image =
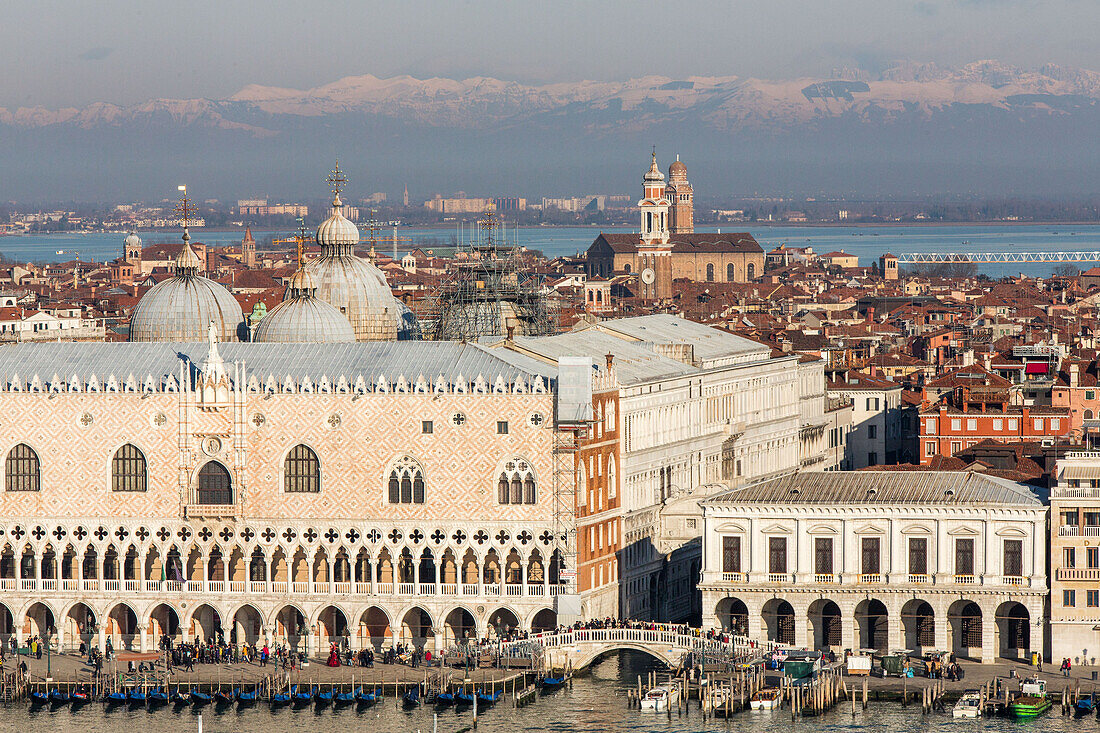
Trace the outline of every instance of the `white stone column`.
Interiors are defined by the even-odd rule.
[[[982,664],[991,664],[995,662],[998,654],[998,638],[995,615],[995,607],[988,603],[980,604],[982,614]]]
[[[949,612],[950,600],[937,603],[932,602],[934,610],[934,637],[936,650],[947,651],[955,651],[951,645],[950,634],[950,625]]]
[[[812,645],[812,635],[810,631],[810,623],[808,611],[808,604],[800,600],[791,604],[794,610],[794,618],[795,646],[799,648],[810,648]]]
[[[106,638],[105,623],[100,623],[99,625],[97,637],[97,647],[100,653],[104,653],[106,646]]]
[[[857,623],[854,614],[854,603],[847,599],[846,599],[837,602],[841,610],[841,648],[856,651],[858,648],[857,637]]]
[[[139,639],[139,651],[142,653],[146,653],[148,650],[147,628],[143,625],[140,630]]]

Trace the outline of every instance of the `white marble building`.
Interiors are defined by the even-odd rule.
[[[752,484],[703,501],[704,518],[702,591],[704,622],[797,647],[837,650],[864,648],[950,651],[990,663],[998,657],[1022,658],[1043,648],[1043,620],[1047,590],[1046,527],[1047,509],[1028,486],[981,474],[914,471],[862,471],[797,474]]]

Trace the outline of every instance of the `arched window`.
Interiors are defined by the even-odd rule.
[[[735,268],[733,263],[727,264],[726,273],[727,282],[736,282]]]
[[[299,493],[318,493],[320,489],[320,469],[317,454],[307,446],[299,444],[292,448],[285,461],[284,468],[284,486],[286,492]]]
[[[714,281],[715,272],[714,263],[708,263],[706,269],[706,279],[709,283]]]
[[[5,467],[7,491],[40,491],[40,465],[37,453],[27,445],[21,443],[12,448],[7,457]]]
[[[419,463],[409,456],[403,456],[391,469],[388,480],[388,486],[389,502],[395,504],[423,504],[425,500],[425,483],[422,469]]]
[[[231,477],[228,470],[220,463],[216,461],[211,461],[202,466],[198,474],[197,503],[203,505],[226,505],[234,503]]]
[[[112,460],[112,490],[118,492],[143,492],[147,490],[147,466],[145,457],[141,450],[132,444],[126,444],[117,450]]]
[[[631,272],[631,265],[628,263],[624,265],[624,270],[626,274],[630,274]]]
[[[576,489],[578,496],[578,504],[582,506],[587,505],[587,496],[588,492],[587,483],[587,475],[585,461],[582,459],[578,459],[577,484]]]
[[[1094,412],[1090,409],[1086,409],[1084,412],[1083,417],[1084,420],[1092,420]]]
[[[615,460],[614,456],[612,454],[608,459],[607,469],[608,485],[608,494],[609,498],[613,498],[617,496],[617,480]]]
[[[537,499],[536,484],[532,468],[526,460],[517,458],[508,461],[504,464],[498,479],[498,504],[535,504]]]
[[[747,274],[747,279],[751,281],[755,276],[755,267],[754,263],[748,263],[746,272]]]

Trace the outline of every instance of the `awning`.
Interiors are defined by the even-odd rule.
[[[1090,479],[1096,477],[1096,469],[1082,466],[1069,465],[1062,469],[1060,476],[1061,479]]]
[[[1026,374],[1046,374],[1049,370],[1049,364],[1046,362],[1030,362],[1026,364],[1025,371]]]

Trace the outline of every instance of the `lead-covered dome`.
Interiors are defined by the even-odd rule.
[[[317,228],[316,239],[321,251],[320,256],[306,265],[306,271],[316,285],[316,298],[333,305],[350,323],[358,341],[396,340],[402,327],[402,312],[387,283],[384,274],[370,262],[355,255],[353,249],[359,238],[358,228],[341,214],[342,204],[338,195],[334,199],[330,216]]]
[[[245,332],[243,312],[238,302],[222,285],[197,274],[201,263],[190,247],[188,234],[185,229],[183,247],[177,257],[174,276],[154,286],[140,300],[132,313],[129,340],[133,342],[199,342],[207,340],[210,322],[214,323],[219,342],[238,341]]]
[[[315,297],[315,282],[305,269],[299,269],[292,277],[284,300],[262,318],[253,335],[254,342],[273,343],[325,343],[354,342],[357,338],[355,332],[347,318],[334,306]]]

